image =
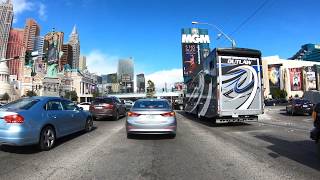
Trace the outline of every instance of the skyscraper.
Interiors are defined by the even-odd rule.
[[[0,59],[2,59],[6,58],[8,40],[13,18],[13,6],[11,2],[11,0],[8,0],[5,2],[0,3]],[[2,94],[7,93],[11,96],[11,90],[9,82],[9,70],[7,66],[6,62],[1,62],[0,65],[0,78],[0,95],[4,95]]]
[[[24,56],[25,48],[23,43],[24,35],[24,29],[11,29],[10,31],[8,43],[7,48],[7,54],[6,58],[13,58],[16,56],[20,56],[20,57]],[[7,63],[9,70],[9,74],[12,75],[16,75],[18,80],[23,76],[22,71],[23,73],[23,61],[20,60],[22,59],[14,59],[16,60],[11,60],[7,62]]]
[[[137,79],[136,77],[137,88],[137,92],[140,93],[144,93],[145,91],[145,77],[143,73],[136,75]]]
[[[9,37],[9,33],[11,28],[13,17],[13,6],[11,2],[11,0],[7,0],[6,2],[2,2],[0,5],[0,59],[5,58],[6,58],[7,46],[8,41]]]
[[[62,49],[63,53],[63,54],[60,61],[59,68],[60,66],[60,71],[63,70],[64,66],[67,64],[69,64],[71,68],[72,61],[73,59],[73,55],[72,46],[68,44],[64,44]]]
[[[24,31],[24,46],[26,47],[26,51],[27,50],[33,51],[34,49],[35,38],[40,35],[40,27],[35,20],[31,19],[27,19]]]
[[[44,51],[44,37],[42,36],[36,36],[34,40],[34,44],[33,51],[38,51],[39,54],[42,54]]]
[[[82,71],[86,69],[86,56],[80,56],[79,63],[79,70]]]
[[[118,63],[118,73],[117,71],[118,81],[119,81],[121,86],[120,88],[121,92],[123,92],[128,93],[133,92],[134,85],[133,87],[134,71],[134,65],[133,60],[131,57],[128,59],[120,59]]]
[[[79,65],[80,49],[80,42],[79,37],[76,26],[74,26],[72,32],[69,37],[69,43],[72,47],[73,51],[73,57],[71,67],[74,69],[79,69]]]

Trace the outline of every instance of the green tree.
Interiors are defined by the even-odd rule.
[[[155,85],[153,81],[149,80],[148,79],[147,85],[148,83],[147,87],[147,91],[146,95],[149,99],[150,98],[154,97],[155,93]]]
[[[77,101],[78,99],[77,92],[75,91],[67,91],[64,96],[64,98],[70,99],[72,101]]]
[[[10,98],[10,97],[8,93],[4,93],[2,97],[2,100],[8,101]]]
[[[92,95],[93,95],[93,99],[95,99],[97,97],[101,96],[101,95],[98,88],[95,88],[95,90]]]
[[[287,97],[287,92],[285,90],[281,90],[278,88],[271,88],[270,91],[271,94],[273,99],[282,99]]]
[[[26,96],[30,97],[35,96],[37,96],[36,92],[32,91],[28,91],[26,94]]]

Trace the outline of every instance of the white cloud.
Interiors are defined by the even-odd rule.
[[[47,17],[46,6],[42,3],[40,3],[39,6],[38,14],[40,19],[44,21],[48,18]]]
[[[46,6],[42,3],[36,3],[39,5],[37,5],[29,0],[12,0],[13,5],[14,15],[13,23],[15,23],[18,21],[18,17],[21,13],[22,14],[27,11],[31,11],[38,10],[38,14],[40,19],[44,21],[47,19]],[[7,0],[0,0],[0,2],[4,2]]]
[[[16,23],[18,19],[19,14],[21,14],[26,11],[31,11],[34,5],[33,3],[28,0],[14,0],[12,1],[13,5],[14,15],[13,23]],[[1,0],[3,2],[7,0]]]
[[[112,56],[105,54],[98,50],[94,50],[87,54],[86,57],[86,61],[88,68],[91,73],[96,73],[100,75],[103,74],[108,74],[117,72],[118,59],[120,59],[116,56]]]
[[[157,90],[163,90],[161,89],[165,87],[165,84],[167,84],[168,91],[170,91],[171,87],[173,87],[174,83],[177,82],[182,82],[183,80],[182,69],[172,69],[170,70],[163,70],[152,73],[148,75],[146,75],[146,84],[148,80],[150,80],[154,82]]]

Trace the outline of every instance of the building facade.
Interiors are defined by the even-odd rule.
[[[65,65],[69,64],[70,68],[72,63],[73,58],[73,54],[72,47],[70,44],[64,44],[62,48],[63,54],[59,62],[60,63],[59,65],[60,69],[58,70],[62,71],[65,66]]]
[[[0,60],[6,58],[8,39],[9,39],[9,35],[12,24],[13,18],[13,6],[11,2],[11,0],[6,0],[5,2],[1,2],[0,5]],[[6,93],[8,93],[10,97],[11,95],[11,87],[9,83],[9,69],[6,62],[0,62],[0,96],[1,96]]]
[[[119,59],[117,77],[120,84],[120,92],[125,93],[130,93],[134,92],[134,82],[133,84],[134,76],[134,63],[132,58],[127,58],[129,59]]]
[[[72,69],[79,69],[79,65],[80,51],[80,42],[79,37],[76,26],[74,26],[72,32],[69,37],[69,41],[68,45],[69,44],[72,46],[73,54],[72,64],[71,65]]]
[[[40,55],[44,53],[44,37],[42,36],[36,36],[34,40],[34,44],[33,51],[38,51],[38,52]]]
[[[5,58],[6,58],[7,47],[9,36],[10,30],[12,25],[13,15],[13,6],[10,0],[6,0],[8,1],[2,2],[0,4],[0,46],[0,59]]]
[[[31,19],[27,19],[26,22],[26,24],[24,30],[24,45],[26,48],[26,50],[32,51],[34,50],[34,46],[36,37],[40,35],[40,27],[35,20]]]
[[[317,77],[319,76],[320,72],[317,72],[317,67],[320,67],[320,62],[289,60],[279,58],[279,56],[272,56],[268,57],[262,57],[262,64],[264,92],[264,98],[271,98],[272,92],[274,90],[285,90],[287,93],[287,97],[293,97],[297,96],[302,97],[304,92],[312,90],[320,90],[320,83]]]
[[[53,31],[48,33],[44,36],[44,53],[48,55],[47,59],[48,58],[51,58],[48,56],[52,56],[49,53],[49,49],[51,52],[53,48],[54,50],[54,52],[58,52],[58,59],[57,59],[59,67],[58,66],[59,70],[63,68],[62,66],[61,59],[61,54],[63,46],[64,38],[64,33],[62,32],[55,32],[54,28]],[[49,44],[54,44],[54,47],[49,47]],[[54,41],[54,43],[50,42],[53,41]]]
[[[136,75],[137,92],[138,93],[145,93],[145,77],[143,73]]]
[[[86,56],[80,56],[79,63],[79,70],[82,71],[86,69],[87,69],[86,62]]]
[[[289,59],[296,60],[313,61],[320,62],[320,44],[306,44],[300,47],[302,48],[292,57]]]
[[[25,51],[25,47],[23,43],[24,37],[24,29],[11,29],[10,31],[8,43],[7,48],[7,53],[6,58],[13,58],[17,56],[22,57],[24,56]],[[23,75],[23,68],[24,62],[21,60],[23,59],[15,59],[7,62],[7,63],[9,70],[9,74],[12,75],[16,75],[18,81],[19,80],[20,80]]]

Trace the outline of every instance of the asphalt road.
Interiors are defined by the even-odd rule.
[[[47,152],[40,152],[33,147],[16,147],[0,146],[0,179],[60,179],[170,179],[241,179],[245,180],[256,179],[279,179],[283,180],[287,179],[310,180],[320,178],[320,159],[315,144],[309,138],[309,131],[312,126],[311,116],[287,116],[281,107],[268,107],[258,122],[227,125],[214,125],[208,121],[200,121],[181,112],[177,112],[178,124],[178,132],[175,140],[165,136],[137,136],[133,139],[127,139],[124,126],[124,118],[118,121],[95,121],[96,129],[89,133],[78,133],[59,140],[55,148]]]

